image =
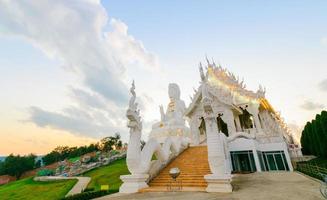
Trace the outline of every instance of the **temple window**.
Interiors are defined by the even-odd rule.
[[[253,125],[253,118],[252,114],[249,113],[246,108],[248,107],[247,105],[245,109],[244,110],[241,106],[240,109],[241,109],[243,113],[240,115],[239,116],[240,121],[242,129],[250,129],[254,128]]]
[[[221,115],[218,115],[217,119],[218,131],[219,133],[220,131],[223,132],[227,137],[229,136],[228,131],[228,125],[222,120]]]
[[[205,122],[203,117],[200,118],[201,122],[199,128],[200,135],[205,135],[206,133],[206,127]]]

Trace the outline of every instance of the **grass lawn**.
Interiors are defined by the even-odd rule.
[[[122,175],[130,174],[127,168],[126,161],[126,159],[120,159],[106,166],[101,167],[90,171],[82,175],[83,176],[87,176],[92,178],[91,182],[89,183],[88,188],[93,188],[96,190],[100,190],[101,185],[109,185],[109,189],[112,190],[118,190],[122,182],[119,177]]]
[[[2,186],[0,186],[0,199],[3,200],[25,200],[23,199],[30,200],[55,200],[64,197],[67,192],[74,186],[77,180],[69,180],[49,182],[37,182],[32,179],[34,178],[25,178],[27,179],[18,180]]]

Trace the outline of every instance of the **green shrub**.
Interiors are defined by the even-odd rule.
[[[88,192],[94,191],[96,189],[93,187],[89,187],[91,188],[87,188],[83,190],[83,193]]]
[[[37,173],[37,176],[50,176],[54,175],[54,171],[49,169],[41,169],[43,170],[39,170]]]
[[[111,194],[118,192],[118,190],[111,190],[107,191],[99,191],[85,192],[78,194],[73,195],[60,199],[63,200],[87,200],[103,196]]]

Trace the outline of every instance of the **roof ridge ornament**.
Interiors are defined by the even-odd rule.
[[[203,66],[202,68],[202,63],[200,62],[199,66],[199,70],[202,83],[203,82],[205,82],[206,78],[205,74],[204,76]]]
[[[209,67],[211,65],[209,60],[206,54],[206,60]]]

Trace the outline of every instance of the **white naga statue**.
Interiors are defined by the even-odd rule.
[[[184,114],[186,107],[184,101],[180,99],[180,90],[179,86],[175,83],[170,83],[168,89],[168,93],[170,100],[168,104],[166,112],[164,112],[164,109],[162,105],[160,107],[161,121],[157,123],[153,124],[151,134],[150,132],[150,137],[158,139],[158,141],[162,142],[169,136],[188,136],[190,131],[188,127],[186,127],[185,123]]]
[[[153,175],[157,173],[172,159],[178,155],[186,148],[187,148],[190,142],[188,138],[182,137],[167,137],[163,143],[158,141],[154,138],[152,138],[146,142],[145,146],[141,150],[142,123],[139,110],[138,111],[136,100],[135,86],[133,81],[130,91],[132,95],[126,115],[128,119],[128,123],[127,125],[130,130],[130,135],[127,152],[126,160],[128,169],[131,174],[129,175],[124,175],[120,177],[123,182],[122,186],[120,188],[120,193],[134,193],[139,191],[140,189],[148,187],[147,182]],[[151,160],[155,153],[157,160]]]

